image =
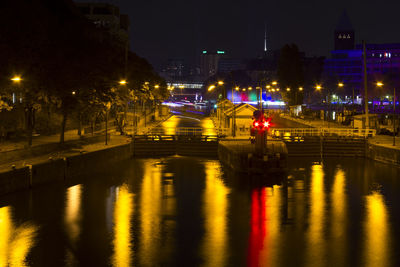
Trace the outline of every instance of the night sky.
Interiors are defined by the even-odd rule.
[[[335,0],[273,0],[269,1],[251,0],[205,0],[201,1],[181,0],[102,0],[94,2],[106,2],[118,5],[123,13],[127,13],[130,17],[131,25],[131,47],[134,52],[147,59],[158,69],[169,58],[182,58],[189,64],[195,63],[196,54],[203,50],[225,50],[229,56],[241,58],[255,57],[263,53],[264,25],[267,24],[268,44],[269,49],[278,49],[287,43],[295,43],[308,55],[327,56],[333,48],[333,32],[342,11],[346,9],[355,30],[357,43],[364,39],[368,42],[381,43],[400,42],[400,21],[399,16],[400,0]]]

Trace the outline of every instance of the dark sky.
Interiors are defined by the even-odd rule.
[[[134,52],[147,59],[157,68],[169,58],[182,58],[190,64],[195,62],[196,55],[202,50],[225,50],[230,56],[242,58],[254,57],[261,54],[263,49],[264,23],[267,25],[268,49],[278,49],[287,43],[295,43],[308,55],[328,55],[333,48],[333,31],[343,10],[346,9],[355,30],[357,43],[363,39],[368,42],[383,43],[400,42],[400,0],[394,0],[294,0],[183,0],[102,0],[94,2],[108,2],[120,6],[121,12],[126,13],[130,16],[131,26],[131,46]]]

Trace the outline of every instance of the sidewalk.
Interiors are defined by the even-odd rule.
[[[376,135],[375,137],[371,138],[368,139],[368,143],[383,147],[399,150],[400,150],[400,137],[396,137],[395,142],[395,146],[393,146],[393,136],[383,135]]]
[[[105,142],[103,141],[91,144],[82,144],[79,146],[72,148],[66,148],[65,150],[57,151],[52,152],[30,157],[25,158],[1,164],[0,165],[0,172],[6,171],[13,167],[18,168],[16,169],[23,167],[27,165],[31,165],[40,163],[45,161],[58,159],[61,158],[82,153],[95,151],[104,149],[128,143],[130,140],[130,138],[115,133],[110,136],[110,140],[108,141],[108,145],[105,145]]]
[[[15,150],[23,149],[27,146],[27,141],[25,140],[20,140],[18,141],[12,141],[0,142],[0,155],[2,151],[3,152]],[[33,136],[32,141],[32,147],[51,143],[58,143],[60,138],[60,134],[54,134],[56,135],[44,136],[41,135],[37,136]],[[65,142],[73,140],[79,140],[80,136],[77,134],[77,130],[76,129],[74,130],[70,130],[65,132],[64,138]]]

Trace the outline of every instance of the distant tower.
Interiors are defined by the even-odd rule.
[[[268,53],[267,52],[267,34],[266,25],[265,23],[265,27],[264,40],[264,54]]]
[[[334,32],[334,41],[335,43],[334,50],[353,50],[355,46],[355,33],[349,18],[346,11],[344,10],[339,20]]]

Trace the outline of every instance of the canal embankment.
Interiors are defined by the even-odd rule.
[[[62,150],[55,153],[31,157],[29,157],[12,162],[4,163],[0,165],[0,195],[34,187],[43,184],[59,181],[65,181],[79,175],[93,173],[93,170],[101,170],[110,163],[126,159],[132,157],[132,144],[129,137],[115,135],[111,138],[106,146],[104,142],[98,143],[89,143],[79,146],[75,146],[66,150]]]

